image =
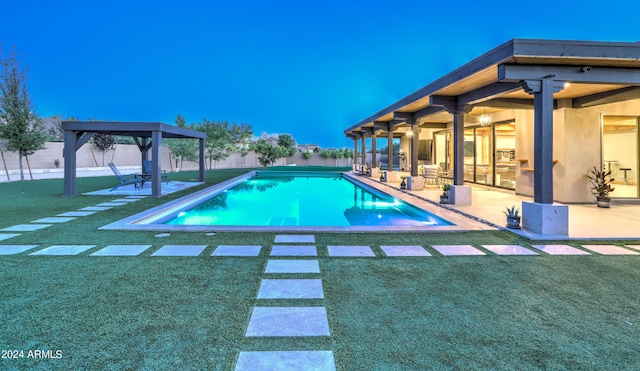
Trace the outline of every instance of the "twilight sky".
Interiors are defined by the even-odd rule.
[[[28,87],[38,113],[44,117],[54,114],[108,120],[173,122],[178,113],[190,123],[204,118],[249,123],[256,133],[291,133],[299,143],[333,147],[353,146],[343,133],[345,129],[493,48],[513,38],[533,38],[631,42],[640,41],[640,30],[637,19],[640,9],[639,0],[525,1],[467,1],[296,0],[128,1],[59,1],[0,0],[0,45],[5,56],[15,44],[22,64],[29,67]]]

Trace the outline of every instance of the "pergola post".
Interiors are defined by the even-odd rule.
[[[358,170],[358,162],[359,164],[358,157],[358,139],[357,137],[353,137],[353,142],[354,146],[353,153],[353,170],[356,171]]]
[[[162,143],[162,131],[152,131],[152,165],[153,169],[152,178],[152,197],[161,197],[161,158],[160,151]]]
[[[64,161],[64,196],[69,197],[75,196],[76,184],[76,151],[77,139],[76,132],[71,130],[64,130],[64,143],[65,143],[63,151]]]
[[[206,139],[200,137],[199,142],[199,179],[200,183],[205,181],[205,155]]]

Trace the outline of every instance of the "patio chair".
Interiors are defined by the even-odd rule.
[[[153,175],[153,162],[148,160],[147,161],[143,161],[143,173],[140,175],[142,179],[142,185],[144,185],[144,181],[151,180]],[[168,184],[168,175],[166,171],[167,170],[161,170],[161,178],[164,182]]]
[[[140,189],[142,184],[142,178],[137,174],[128,174],[124,175],[120,173],[120,172],[114,163],[112,162],[108,163],[108,165],[112,170],[120,182],[121,183],[117,185],[110,190],[110,192],[120,187],[125,185],[134,184],[135,189]]]
[[[434,184],[439,184],[439,167],[436,165],[424,165],[423,168],[423,174],[422,174],[425,180],[425,184],[431,181],[433,185]]]

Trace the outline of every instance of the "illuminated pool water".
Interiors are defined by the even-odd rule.
[[[246,226],[443,226],[451,226],[450,222],[362,184],[357,184],[343,177],[339,173],[325,175],[309,174],[302,175],[259,173],[257,175],[219,193],[187,210],[179,211],[160,222],[166,225],[195,225]]]

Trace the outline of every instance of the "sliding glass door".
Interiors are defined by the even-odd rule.
[[[638,165],[640,162],[638,149],[640,140],[638,127],[639,127],[640,118],[635,116],[603,116],[602,123],[602,153],[603,169],[611,171],[612,176],[615,180],[613,185],[615,189],[610,195],[613,198],[636,198],[640,197],[638,186],[639,178]]]

